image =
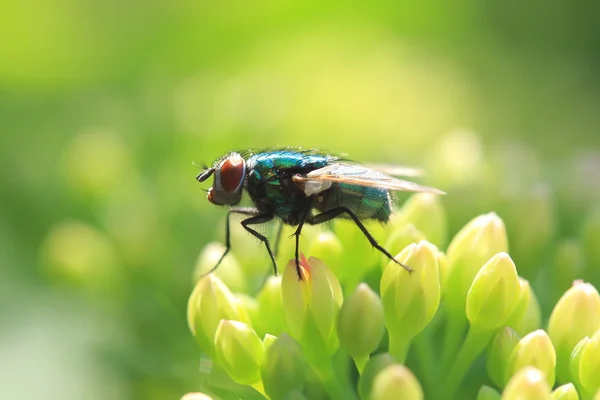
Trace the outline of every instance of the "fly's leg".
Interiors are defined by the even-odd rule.
[[[302,276],[300,267],[299,258],[299,241],[303,225],[307,219],[307,213],[305,213],[300,221],[299,225],[294,233],[296,243],[295,250],[295,255],[296,269],[299,280],[302,280]]]
[[[265,244],[267,250],[272,261],[274,270],[274,274],[277,275],[277,267],[274,255],[270,247],[268,239],[263,235],[248,226],[251,225],[260,224],[273,220],[273,215],[264,214],[260,214],[244,220],[241,223],[244,228],[251,234]]]
[[[345,213],[349,216],[363,233],[372,246],[388,257],[388,258],[401,266],[409,272],[413,272],[413,269],[395,259],[387,250],[377,243],[375,239],[368,231],[359,219],[351,210],[346,207],[337,207],[314,216],[310,217],[306,220],[309,224],[314,225],[329,221]]]
[[[259,213],[259,211],[253,208],[245,207],[236,207],[229,210],[226,217],[225,232],[225,244],[226,248],[224,252],[219,259],[214,267],[210,270],[202,275],[203,277],[212,273],[216,270],[222,261],[228,253],[231,247],[230,240],[230,218],[232,214],[237,214],[249,216],[257,216]]]

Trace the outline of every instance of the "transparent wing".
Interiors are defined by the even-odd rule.
[[[426,173],[423,169],[405,166],[394,165],[390,164],[374,164],[370,163],[365,165],[366,167],[376,171],[382,172],[382,173],[393,176],[412,177],[418,177],[422,176]]]
[[[362,186],[381,188],[398,191],[421,192],[436,194],[445,194],[443,191],[430,187],[420,185],[416,183],[395,178],[381,172],[359,165],[351,164],[335,163],[319,169],[312,171],[305,176],[299,175],[294,176],[293,180],[299,182],[329,182],[344,183]]]

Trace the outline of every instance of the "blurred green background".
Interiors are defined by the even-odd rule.
[[[429,171],[423,182],[445,189],[451,234],[478,213],[495,210],[506,220],[515,262],[524,277],[542,267],[557,247],[576,271],[599,260],[598,237],[588,221],[600,221],[600,31],[598,3],[582,0],[567,2],[470,1],[376,2],[277,2],[139,1],[9,0],[2,3],[0,14],[0,317],[0,389],[2,398],[87,399],[175,399],[197,388],[199,352],[185,322],[185,306],[192,287],[192,272],[199,252],[208,241],[218,239],[225,211],[209,204],[194,177],[198,170],[191,162],[209,163],[229,150],[285,145],[312,147],[346,153],[356,160],[424,166]],[[559,294],[543,292],[543,287],[535,292],[551,306]],[[598,285],[597,271],[586,275]]]

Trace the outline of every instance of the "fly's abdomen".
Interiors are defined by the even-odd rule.
[[[339,207],[345,207],[349,209],[360,219],[374,219],[385,222],[388,221],[391,211],[391,198],[388,189],[377,188],[340,183],[335,183],[328,189],[317,196],[315,207],[322,212]],[[340,217],[349,218],[344,213]]]

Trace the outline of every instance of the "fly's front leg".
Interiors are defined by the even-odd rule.
[[[350,217],[363,233],[372,246],[388,257],[388,258],[401,266],[409,272],[413,272],[413,269],[395,259],[387,250],[380,245],[376,241],[356,215],[351,210],[346,207],[337,207],[307,219],[307,223],[314,225],[329,221],[345,213]]]
[[[232,214],[238,214],[248,216],[255,216],[259,214],[259,211],[256,209],[248,207],[237,207],[229,209],[226,217],[225,232],[225,244],[226,248],[224,252],[219,259],[214,267],[210,270],[202,275],[202,277],[208,275],[216,270],[222,261],[231,249],[230,238],[230,218]]]
[[[251,234],[265,244],[265,246],[272,261],[274,270],[274,274],[277,275],[277,267],[274,255],[270,247],[268,239],[266,237],[255,230],[249,227],[249,225],[261,224],[272,220],[274,216],[266,214],[260,214],[244,220],[241,223],[244,228]]]

